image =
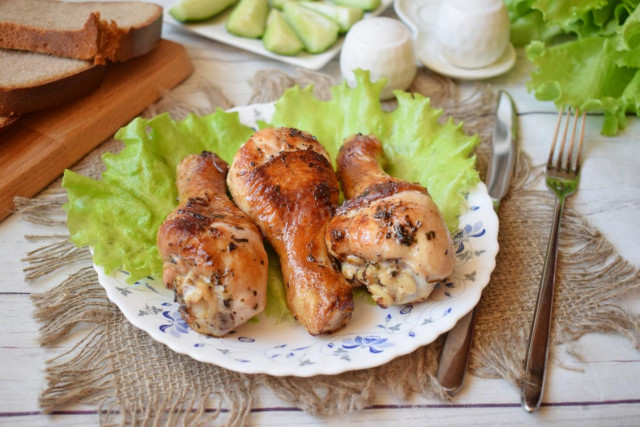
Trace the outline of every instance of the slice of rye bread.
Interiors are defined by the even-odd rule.
[[[90,61],[77,60],[33,52],[0,49],[0,116],[13,116],[53,106],[84,95],[99,86],[105,75],[106,65],[97,65]]]
[[[91,60],[99,64],[104,64],[106,60],[117,62],[147,53],[155,47],[161,35],[162,19],[162,8],[155,4],[131,1],[127,2],[68,2],[53,0],[0,0],[0,48],[26,50],[78,59]]]

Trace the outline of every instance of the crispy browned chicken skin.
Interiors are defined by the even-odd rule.
[[[383,156],[382,144],[373,137],[358,134],[346,140],[337,158],[338,174],[346,199],[345,203],[337,209],[336,214],[327,228],[326,241],[330,253],[340,261],[343,275],[356,286],[363,284],[367,286],[377,304],[383,307],[422,301],[427,299],[437,281],[445,278],[453,271],[454,261],[453,244],[445,223],[437,207],[424,187],[389,176],[381,169],[379,162]]]
[[[261,234],[256,225],[227,197],[225,183],[228,165],[214,153],[204,152],[200,155],[190,155],[183,159],[177,168],[177,184],[180,204],[170,213],[159,229],[157,239],[158,248],[163,260],[163,281],[168,288],[174,290],[176,299],[180,304],[180,312],[185,321],[197,332],[220,337],[261,312],[266,305],[267,258]]]
[[[325,148],[310,134],[291,128],[268,128],[255,133],[236,153],[227,180],[230,191],[237,205],[254,219],[279,256],[286,285],[286,294],[289,307],[298,321],[313,335],[331,332],[341,327],[350,319],[353,308],[352,288],[334,267],[328,255],[324,238],[326,226],[337,203],[339,194],[338,182]]]

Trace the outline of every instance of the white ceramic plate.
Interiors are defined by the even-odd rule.
[[[182,23],[173,18],[168,11],[174,3],[165,9],[163,21],[190,32],[242,49],[293,65],[313,70],[320,69],[330,61],[339,51],[344,40],[344,36],[339,37],[338,41],[329,49],[323,53],[315,54],[311,54],[303,52],[293,56],[287,56],[275,54],[264,49],[261,39],[252,39],[235,36],[227,32],[225,28],[225,23],[231,9],[209,20],[196,23]],[[380,5],[375,11],[365,13],[363,20],[378,15],[391,5],[393,0],[382,0]]]
[[[428,301],[383,309],[357,298],[353,317],[347,326],[334,334],[317,337],[310,336],[303,327],[292,323],[276,323],[264,315],[258,316],[258,322],[243,325],[224,338],[214,338],[199,334],[190,329],[180,316],[172,292],[164,288],[162,281],[150,277],[130,285],[126,283],[127,272],[120,272],[113,276],[106,275],[101,267],[94,266],[98,274],[100,284],[105,288],[109,299],[116,304],[130,322],[176,352],[186,354],[198,360],[243,373],[264,373],[278,376],[289,375],[304,377],[321,374],[336,374],[346,371],[375,367],[432,342],[441,334],[447,331],[477,304],[483,288],[488,284],[498,250],[497,236],[498,221],[485,185],[481,183],[467,196],[468,211],[460,217],[460,229],[454,236],[456,251],[455,272],[444,282],[438,284]],[[273,104],[260,104],[236,109],[243,124],[256,127],[256,119],[269,120],[274,112]]]
[[[440,6],[444,0],[394,0],[394,9],[401,20],[409,27],[413,34],[416,56],[420,62],[432,70],[440,74],[455,78],[467,80],[491,78],[503,74],[512,68],[516,60],[516,53],[514,48],[510,43],[502,56],[497,61],[486,67],[473,69],[467,69],[454,66],[444,59],[430,31],[435,27],[435,20]]]

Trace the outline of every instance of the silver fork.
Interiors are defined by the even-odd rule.
[[[522,406],[528,413],[537,410],[540,405],[545,382],[545,374],[548,354],[558,246],[558,237],[565,198],[574,193],[578,186],[580,175],[581,155],[584,137],[585,119],[585,113],[576,109],[573,121],[569,109],[566,113],[562,110],[558,114],[558,119],[546,168],[546,184],[548,188],[555,196],[554,218],[550,234],[529,341],[525,367],[525,380],[522,392]],[[564,118],[566,118],[557,157],[555,155],[559,132]],[[577,146],[576,145],[576,129],[580,115],[581,123]],[[572,122],[568,148],[565,156],[565,150],[570,122]]]

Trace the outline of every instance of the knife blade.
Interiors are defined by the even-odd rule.
[[[501,199],[507,194],[515,169],[517,154],[517,113],[513,99],[506,91],[499,91],[496,113],[496,124],[494,130],[492,144],[492,152],[487,171],[487,183],[488,193],[493,202],[494,211],[498,211]],[[469,356],[476,316],[476,308],[464,316],[447,334],[440,356],[436,378],[447,393],[452,396],[460,391],[468,363]]]
[[[514,101],[508,93],[504,91],[500,91],[498,105],[496,112],[496,124],[493,135],[491,160],[488,166],[487,173],[487,183],[488,193],[494,203],[494,211],[498,211],[500,201],[508,192],[513,175],[515,171],[517,152],[517,113]]]

